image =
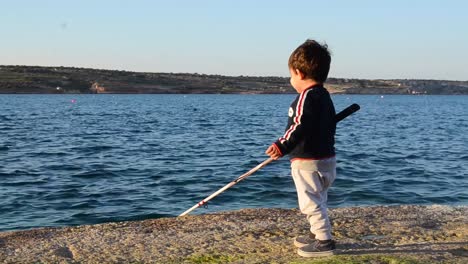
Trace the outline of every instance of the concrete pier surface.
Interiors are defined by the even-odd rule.
[[[332,221],[334,238],[337,242],[336,256],[314,259],[297,256],[293,242],[294,236],[308,233],[308,224],[304,216],[297,209],[247,209],[202,215],[192,215],[175,218],[165,218],[57,228],[44,228],[0,233],[0,263],[7,263],[468,263],[468,206],[431,206],[402,205],[398,206],[382,206],[338,208],[329,210]]]

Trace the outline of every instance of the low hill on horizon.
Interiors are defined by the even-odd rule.
[[[256,76],[232,76],[212,75],[193,73],[153,73],[67,67],[18,66],[6,65],[0,65],[0,94],[42,94],[65,93],[104,93],[127,94],[277,94],[296,93],[289,83],[289,78],[270,76],[266,77]],[[468,81],[433,80],[399,79],[386,80],[382,79],[369,80],[365,79],[329,78],[325,86],[331,93],[340,94],[468,94]]]

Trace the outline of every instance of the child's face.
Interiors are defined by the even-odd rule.
[[[290,83],[297,92],[300,93],[299,87],[299,83],[303,78],[300,72],[296,69],[291,68],[289,69],[290,73]]]

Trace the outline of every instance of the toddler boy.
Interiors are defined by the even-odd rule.
[[[291,172],[297,191],[299,207],[302,213],[307,215],[307,219],[310,224],[310,235],[296,237],[294,243],[298,248],[298,254],[305,257],[325,256],[334,254],[336,243],[332,240],[330,223],[327,212],[327,191],[336,178],[336,163],[334,146],[336,125],[335,120],[335,109],[329,93],[323,86],[329,73],[331,57],[327,47],[313,40],[308,40],[291,53],[288,64],[291,78],[290,82],[292,86],[299,94],[290,106],[288,123],[285,133],[266,150],[266,154],[275,159],[288,154],[291,159]]]

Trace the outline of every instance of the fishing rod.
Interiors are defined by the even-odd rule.
[[[214,193],[199,202],[178,216],[182,216],[186,215],[197,208],[204,205],[209,201],[218,195],[231,187],[241,181],[248,177],[274,160],[274,159],[270,157],[250,170],[229,183]],[[337,123],[360,109],[360,106],[357,104],[352,104],[337,114],[335,116],[335,122]]]

